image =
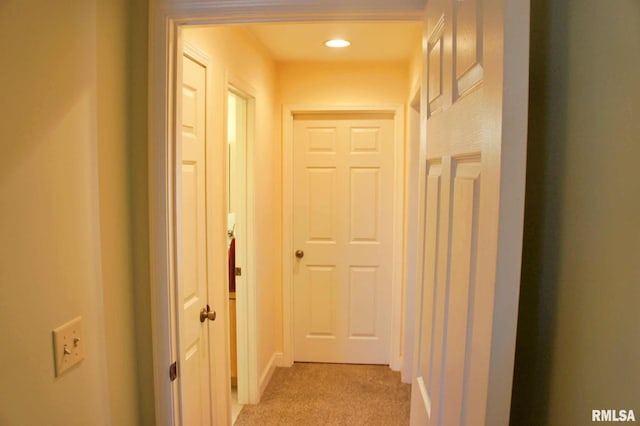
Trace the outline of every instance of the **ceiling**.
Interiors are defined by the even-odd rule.
[[[422,23],[414,21],[390,22],[360,22],[339,21],[337,22],[280,23],[251,24],[245,26],[272,54],[275,60],[281,62],[312,61],[408,61],[421,41]],[[332,49],[324,46],[324,42],[334,38],[343,38],[351,41],[351,46],[343,49]]]

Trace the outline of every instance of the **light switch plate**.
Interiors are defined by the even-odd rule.
[[[66,371],[84,359],[84,342],[82,334],[82,318],[78,317],[53,330],[53,337],[56,377],[58,377]]]

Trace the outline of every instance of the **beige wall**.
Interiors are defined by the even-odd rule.
[[[62,8],[56,2],[3,2],[0,14],[0,34],[5,41],[0,92],[0,202],[0,280],[2,291],[0,299],[0,365],[4,366],[0,385],[0,424],[29,425],[41,424],[64,425],[110,425],[103,309],[98,169],[96,54],[96,1],[84,1]],[[78,367],[55,379],[51,330],[78,315],[82,315],[86,358]]]
[[[131,180],[131,169],[146,171],[146,129],[146,80],[134,90],[130,84],[146,72],[146,1],[135,2],[100,0],[61,5],[44,2],[5,1],[0,12],[0,33],[4,39],[16,41],[6,45],[0,96],[4,101],[0,106],[0,284],[3,294],[0,300],[0,363],[5,367],[0,385],[0,425],[48,424],[53,425],[153,425],[152,380],[138,364],[150,364],[150,329],[148,325],[148,281],[144,281],[146,266],[133,251],[142,244],[131,244],[136,237],[146,238],[146,194],[143,198],[142,220],[132,212]],[[80,314],[83,318],[86,360],[62,376],[55,379],[51,330]],[[131,46],[142,40],[142,60],[132,60]],[[130,143],[132,135],[138,134],[138,144]],[[131,99],[142,94],[142,104]],[[131,27],[140,37],[133,41]],[[140,398],[139,388],[147,389]]]
[[[640,340],[638,336],[640,288],[640,196],[637,161],[640,156],[640,56],[640,8],[637,0],[622,0],[610,3],[597,0],[575,1],[546,0],[532,3],[529,140],[522,284],[511,424],[572,425],[591,423],[591,409],[634,409],[637,420],[640,412]]]
[[[101,253],[106,338],[107,342],[106,350],[111,418],[113,425],[139,425],[135,326],[131,236],[132,232],[129,190],[130,184],[129,158],[130,154],[128,103],[128,78],[130,70],[128,64],[129,25],[127,0],[97,0],[97,111],[98,175],[99,181]]]
[[[422,46],[422,40],[417,41],[415,49],[411,57],[408,65],[409,71],[409,81],[411,90],[421,87],[422,83],[422,72],[423,66],[422,61],[423,57]],[[413,92],[408,95],[412,96]]]
[[[274,140],[274,124],[277,120],[274,108],[275,94],[275,64],[265,49],[246,31],[234,26],[217,26],[208,28],[186,29],[183,34],[185,40],[205,52],[211,59],[209,73],[212,104],[212,109],[208,114],[215,133],[212,143],[218,148],[226,149],[225,125],[223,116],[227,76],[253,88],[256,101],[256,134],[254,155],[255,167],[256,260],[254,273],[257,278],[256,300],[257,304],[258,364],[258,374],[263,374],[273,354],[282,350],[281,315],[281,220],[280,203],[281,197],[280,166],[280,143]],[[222,162],[218,174],[213,178],[220,184],[226,184],[226,173]],[[224,151],[217,151],[217,155],[224,160],[226,157]],[[226,206],[219,214],[226,214]],[[226,258],[226,252],[219,254]]]
[[[279,63],[277,76],[279,104],[304,105],[362,106],[388,104],[401,105],[405,103],[409,85],[407,67],[406,63],[363,63],[336,62],[332,63]]]

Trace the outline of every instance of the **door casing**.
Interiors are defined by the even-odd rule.
[[[236,289],[237,328],[238,403],[243,404],[255,404],[259,402],[259,379],[257,355],[256,281],[255,270],[256,259],[255,242],[255,192],[254,155],[256,100],[255,89],[232,75],[227,75],[226,80],[227,91],[245,99],[246,103],[246,135],[245,135],[243,180],[241,209],[244,217],[245,233],[244,239],[240,242],[245,244],[245,262],[241,267],[245,285]],[[225,117],[224,123],[229,123]],[[228,105],[224,110],[228,112]]]
[[[421,81],[415,81],[407,101],[407,120],[405,159],[405,190],[404,207],[405,211],[404,236],[403,283],[404,313],[402,335],[402,359],[401,380],[405,383],[411,383],[412,379],[416,301],[416,295],[420,274],[418,268],[420,261],[418,255],[419,238],[416,232],[419,227],[420,220],[419,197],[412,198],[412,194],[418,193],[419,187],[420,151],[421,147],[420,128],[420,109]]]

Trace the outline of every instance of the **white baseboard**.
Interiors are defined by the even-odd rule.
[[[284,361],[283,353],[279,352],[274,352],[271,357],[266,367],[262,373],[260,377],[259,385],[260,393],[260,398],[261,398],[267,386],[271,379],[275,369],[277,367],[285,366]]]

